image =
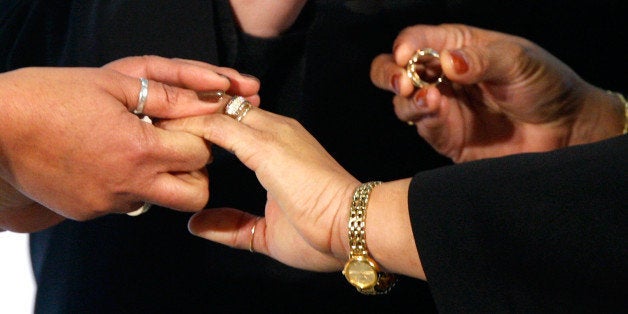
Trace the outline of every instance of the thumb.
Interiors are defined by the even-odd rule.
[[[441,52],[441,63],[445,76],[450,80],[457,83],[465,85],[470,85],[485,82],[495,84],[516,82],[521,69],[525,68],[531,59],[526,54],[524,46],[513,42],[506,41],[502,41],[483,46],[469,46],[457,49],[447,50]]]

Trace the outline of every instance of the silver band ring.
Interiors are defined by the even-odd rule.
[[[249,250],[251,253],[255,253],[254,247],[254,243],[255,233],[257,222],[262,218],[258,216],[250,230],[251,236],[249,244]]]
[[[427,81],[421,78],[417,71],[417,65],[421,64],[425,65],[430,61],[426,61],[427,57],[430,59],[440,59],[439,53],[435,50],[431,48],[426,48],[417,50],[409,60],[406,66],[406,72],[407,76],[411,79],[414,86],[418,88],[422,88],[429,85],[433,84],[437,84],[443,82],[444,76],[441,69],[437,78],[430,82]]]
[[[138,104],[136,108],[133,112],[133,113],[137,115],[141,115],[143,114],[144,106],[145,106],[148,94],[148,79],[142,77],[140,80],[141,84],[141,88],[138,97]]]
[[[244,97],[240,96],[235,96],[230,99],[225,108],[225,114],[229,116],[239,122],[244,118],[251,108],[252,106],[249,101],[247,101]]]
[[[152,205],[151,203],[145,202],[144,203],[139,209],[138,209],[134,211],[130,212],[127,213],[128,216],[134,216],[132,217],[138,216],[148,211]]]

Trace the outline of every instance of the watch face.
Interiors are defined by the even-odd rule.
[[[367,289],[373,287],[377,282],[378,276],[377,271],[374,265],[367,259],[363,257],[359,257],[350,260],[346,265],[343,272],[348,281],[353,285],[361,289]]]

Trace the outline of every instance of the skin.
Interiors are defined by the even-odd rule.
[[[539,47],[520,38],[460,25],[414,26],[402,32],[396,42],[394,56],[381,56],[374,60],[371,75],[377,86],[394,90],[399,94],[394,98],[396,114],[402,119],[415,121],[419,134],[425,138],[438,150],[458,162],[530,151],[545,151],[578,143],[587,143],[621,134],[624,123],[623,106],[603,91],[585,83],[572,71]],[[339,271],[347,260],[349,253],[347,226],[350,202],[354,189],[361,183],[337,163],[313,137],[295,120],[254,107],[240,123],[224,115],[210,115],[159,122],[159,126],[168,130],[189,132],[231,151],[255,173],[267,193],[264,217],[258,217],[234,208],[219,208],[196,213],[189,222],[189,229],[195,235],[239,249],[248,249],[252,240],[256,252],[267,255],[290,266],[315,271]],[[372,191],[368,208],[366,237],[370,254],[387,271],[426,280],[409,220],[407,199],[410,177],[381,184]],[[418,47],[432,47],[436,49],[463,49],[469,69],[462,75],[451,75],[451,53],[442,52],[443,68],[452,85],[427,88],[427,109],[411,108],[415,91],[404,71],[405,62]],[[400,74],[399,83],[391,84],[391,78]],[[503,60],[495,56],[505,56],[514,53],[514,57]],[[254,225],[256,230],[253,239],[250,232]],[[604,121],[605,126],[600,128],[599,121]]]
[[[243,32],[255,37],[266,38],[276,37],[291,27],[298,17],[307,0],[288,0],[278,1],[256,0],[231,0],[230,3],[237,21]]]
[[[598,141],[618,132],[623,121],[623,105],[617,97],[584,81],[566,65],[543,49],[523,38],[457,24],[447,24],[438,26],[418,25],[403,30],[394,42],[393,54],[383,54],[373,59],[370,78],[377,87],[395,92],[393,100],[395,113],[400,120],[413,122],[419,134],[439,152],[457,162],[461,162],[516,153],[546,151],[567,146]],[[440,52],[442,69],[449,82],[416,90],[410,80],[406,78],[405,65],[415,50],[430,47]],[[456,70],[461,61],[467,65],[467,71]]]
[[[77,220],[87,220],[110,213],[123,213],[135,210],[145,201],[182,211],[196,211],[201,209],[209,197],[208,180],[203,167],[210,161],[211,153],[205,142],[187,133],[167,131],[142,121],[131,112],[137,105],[140,86],[138,77],[149,77],[149,91],[144,113],[154,119],[169,119],[216,112],[224,106],[226,98],[210,100],[200,99],[196,91],[221,90],[246,96],[255,105],[259,104],[257,79],[241,75],[233,70],[194,61],[145,56],[121,59],[99,68],[26,68],[0,74],[0,96],[3,113],[0,117],[0,176],[2,187],[0,195],[0,228],[20,232],[30,232],[42,229],[59,222],[65,217]]]
[[[17,182],[12,173],[3,173],[1,178],[5,193],[0,196],[0,227],[19,232],[32,232],[55,224],[67,217],[79,220],[86,220],[111,212],[126,212],[136,209],[140,204],[139,199],[181,210],[198,210],[200,205],[205,203],[209,195],[204,170],[194,170],[207,153],[200,146],[182,141],[180,145],[169,149],[186,151],[175,171],[169,171],[173,166],[159,169],[162,173],[160,180],[154,180],[145,186],[149,178],[138,176],[138,167],[149,169],[154,168],[143,154],[160,142],[145,143],[153,138],[170,135],[142,123],[124,113],[121,120],[115,120],[120,129],[134,135],[141,128],[140,134],[148,134],[145,139],[137,139],[127,147],[130,157],[109,150],[107,155],[118,159],[109,161],[112,173],[120,173],[119,164],[125,164],[132,169],[128,169],[127,175],[121,175],[116,181],[102,182],[88,178],[85,183],[92,186],[88,188],[77,182],[78,187],[69,187],[58,181],[58,175],[51,174],[44,180],[51,183],[53,179],[58,183],[57,190],[44,191],[47,185],[32,177],[26,182]],[[198,91],[210,90],[226,90],[232,94],[242,95],[255,105],[259,104],[259,82],[249,77],[243,77],[237,71],[190,60],[170,60],[178,64],[168,64],[155,57],[145,57],[141,60],[125,59],[114,62],[104,67],[132,77],[144,77],[164,83],[163,93],[157,94],[167,106],[163,113],[156,109],[158,104],[148,105],[144,112],[149,116],[162,118],[174,118],[213,112],[217,107],[200,103],[204,106],[184,106],[176,103],[187,97],[195,98],[189,93],[182,93],[170,86],[183,87]],[[265,38],[276,37],[289,28],[296,20],[306,1],[302,0],[276,1],[231,0],[234,15],[243,32],[253,36]],[[122,88],[119,101],[126,101],[127,109],[132,110],[138,91]],[[79,172],[83,178],[90,175],[70,158],[66,167]],[[155,162],[174,153],[153,150],[157,157]],[[98,194],[93,192],[96,187],[108,186],[111,191]],[[109,120],[101,111],[98,115],[100,119],[112,121],[121,117],[110,116]],[[155,97],[155,84],[151,82],[149,102]],[[98,139],[101,134],[111,130],[99,129],[91,140]],[[92,191],[77,198],[81,188]],[[166,143],[179,143],[179,139],[172,137]],[[7,172],[12,170],[6,165],[0,171]],[[30,74],[39,77],[39,69]],[[131,120],[135,125],[131,130],[128,124]],[[69,76],[79,77],[81,73],[74,73]],[[13,99],[14,95],[8,94],[6,99]],[[23,105],[18,102],[14,108],[18,108]],[[44,130],[35,130],[34,136]],[[103,156],[93,149],[94,155]],[[197,147],[196,152],[192,150],[193,145]],[[68,119],[80,118],[76,115]],[[136,180],[135,187],[130,186]],[[162,85],[156,84],[160,90]],[[19,90],[12,93],[20,94]],[[137,164],[141,159],[142,165]]]

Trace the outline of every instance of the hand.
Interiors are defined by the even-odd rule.
[[[225,90],[243,95],[256,105],[260,102],[258,96],[259,82],[239,75],[236,71],[187,60],[172,60],[151,56],[127,58],[111,63],[100,69],[88,68],[25,68],[0,75],[3,112],[0,125],[0,177],[22,195],[66,217],[79,220],[89,219],[112,212],[122,213],[135,210],[145,201],[184,211],[201,210],[208,198],[208,186],[204,168],[210,157],[210,151],[204,142],[197,137],[185,133],[165,131],[142,121],[130,112],[137,106],[140,75],[151,79],[144,113],[159,120],[214,112],[224,105],[224,100],[216,102],[201,101],[194,90]]]
[[[445,25],[435,26],[419,25],[404,29],[395,41],[393,54],[380,55],[373,60],[370,77],[376,86],[396,92],[393,101],[396,114],[400,120],[414,122],[419,134],[439,152],[458,162],[525,152],[550,150],[570,145],[592,142],[620,134],[623,123],[623,107],[616,97],[585,82],[565,64],[532,42],[519,37],[462,25]],[[405,71],[406,63],[416,50],[430,47],[440,52],[443,72],[449,83],[434,85],[416,91]]]
[[[170,97],[178,95],[176,93],[171,95],[169,90],[171,86],[197,91],[214,91],[219,90],[224,91],[228,94],[235,94],[246,97],[248,101],[257,106],[261,103],[258,93],[260,86],[259,82],[256,78],[243,75],[231,68],[217,66],[194,60],[180,59],[167,59],[155,56],[145,56],[143,57],[128,57],[108,63],[102,68],[113,70],[132,77],[145,77],[159,82],[166,89],[164,94]],[[173,112],[162,118],[175,118],[210,113],[224,106],[224,102],[210,102],[206,103],[198,103],[194,106],[178,105],[168,109],[172,111],[176,110],[180,112]],[[168,99],[163,99],[167,103],[172,101]],[[172,89],[172,92],[178,92],[178,89]]]
[[[235,153],[244,164],[254,171],[268,194],[264,218],[257,217],[235,209],[225,208],[208,210],[195,214],[189,224],[191,232],[208,239],[241,249],[249,249],[252,225],[256,225],[254,249],[291,266],[318,271],[339,270],[348,257],[347,223],[349,206],[353,191],[360,183],[342,168],[301,125],[294,120],[255,108],[239,123],[223,114],[217,114],[160,122],[159,126],[167,130],[190,132]],[[244,198],[247,191],[241,191]]]
[[[9,230],[13,232],[28,233],[38,231],[54,225],[64,220],[64,217],[54,212],[35,202],[15,189],[4,180],[0,180],[0,231]]]

